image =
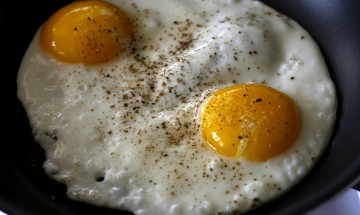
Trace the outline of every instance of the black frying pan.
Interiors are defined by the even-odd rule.
[[[329,146],[315,167],[306,178],[293,189],[282,197],[271,202],[249,213],[250,214],[274,214],[285,215],[299,214],[307,211],[351,187],[360,181],[360,5],[359,1],[341,0],[263,0],[269,5],[295,19],[311,33],[320,46],[336,85],[339,98],[338,120]],[[2,139],[8,141],[2,141],[0,145],[0,209],[7,213],[17,215],[34,214],[38,215],[47,214],[86,214],[90,213],[101,214],[129,214],[125,212],[97,207],[71,200],[66,197],[66,190],[64,186],[48,178],[41,167],[45,157],[42,149],[34,142],[25,112],[16,96],[16,76],[22,57],[36,30],[50,15],[71,0],[36,0],[32,1],[24,0],[2,2],[0,9],[0,57],[3,87],[7,82],[11,83],[11,88],[4,88],[3,97],[10,95],[11,99],[2,99],[3,109],[8,110],[3,113],[3,117],[11,120],[2,120],[2,126],[6,128]]]

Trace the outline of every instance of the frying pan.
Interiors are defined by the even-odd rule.
[[[336,86],[339,103],[337,115],[337,120],[329,146],[313,169],[304,179],[285,195],[247,214],[272,214],[287,215],[298,214],[308,211],[333,197],[350,188],[360,181],[360,33],[360,5],[359,1],[329,0],[264,0],[265,3],[299,22],[317,41],[324,56]],[[0,143],[0,210],[10,214],[21,215],[35,214],[72,215],[93,213],[98,214],[130,214],[126,212],[98,207],[71,200],[66,197],[66,187],[45,176],[42,166],[44,159],[44,151],[33,140],[26,113],[16,96],[16,81],[17,71],[23,56],[36,30],[50,15],[62,6],[70,2],[70,0],[36,0],[32,1],[24,0],[17,1],[3,1],[0,7],[0,54],[3,81],[11,83],[11,88],[6,87],[3,96],[10,95],[11,99],[3,99],[3,109],[10,121],[3,121],[6,128],[2,138],[7,140]]]

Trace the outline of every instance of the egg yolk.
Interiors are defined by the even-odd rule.
[[[132,31],[132,27],[126,14],[116,6],[106,2],[93,0],[95,1],[75,1],[64,7],[52,15],[43,26],[40,37],[41,46],[58,60],[70,63],[75,63],[98,64],[109,60],[121,54],[131,39]]]
[[[201,125],[201,133],[210,146],[219,153],[227,156],[236,157],[243,157],[249,160],[262,162],[274,157],[284,152],[294,143],[298,136],[301,123],[298,108],[292,99],[287,95],[277,90],[267,86],[258,84],[241,84],[222,89],[212,94],[202,108]]]

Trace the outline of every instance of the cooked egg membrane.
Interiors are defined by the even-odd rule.
[[[207,1],[195,0],[154,0],[150,1],[132,0],[107,0],[127,12],[134,27],[133,40],[119,57],[100,65],[93,65],[65,63],[55,59],[40,47],[39,38],[41,27],[34,37],[24,57],[18,73],[18,96],[28,115],[35,139],[45,150],[46,156],[44,168],[48,176],[67,186],[67,195],[72,199],[100,206],[130,211],[136,214],[211,214],[247,212],[285,193],[306,175],[320,156],[329,141],[336,116],[336,91],[318,46],[306,30],[293,20],[258,1],[244,0],[240,1],[218,0]],[[211,93],[223,88],[244,83],[264,84],[285,93],[293,99],[298,106],[301,118],[300,134],[294,144],[283,153],[264,162],[250,161],[242,157],[230,157],[219,154],[205,143],[200,131],[200,122],[202,106]]]

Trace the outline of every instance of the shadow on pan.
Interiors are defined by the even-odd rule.
[[[314,1],[310,0],[289,0],[285,2],[280,0],[263,0],[269,5],[297,21],[310,32],[319,44],[336,85],[339,99],[338,120],[329,146],[315,167],[306,178],[285,195],[247,214],[270,214],[287,215],[298,214],[310,210],[318,205],[351,187],[356,187],[356,183],[360,181],[360,62],[360,11],[360,4],[355,1],[349,1],[335,0],[331,1],[323,0]],[[11,106],[6,99],[4,108],[9,116],[3,116],[11,120],[5,120],[5,128],[4,139],[9,139],[0,143],[0,209],[7,213],[17,215],[47,214],[58,215],[72,215],[93,213],[102,214],[131,214],[123,211],[102,208],[71,200],[66,197],[66,190],[64,186],[48,178],[43,171],[42,164],[45,158],[43,150],[34,142],[25,112],[16,96],[16,81],[17,71],[23,56],[36,30],[50,15],[62,6],[70,2],[69,0],[48,1],[44,0],[28,1],[7,1],[0,9],[0,57],[3,68],[3,80],[10,83],[11,89],[6,88],[5,93],[10,98]]]

